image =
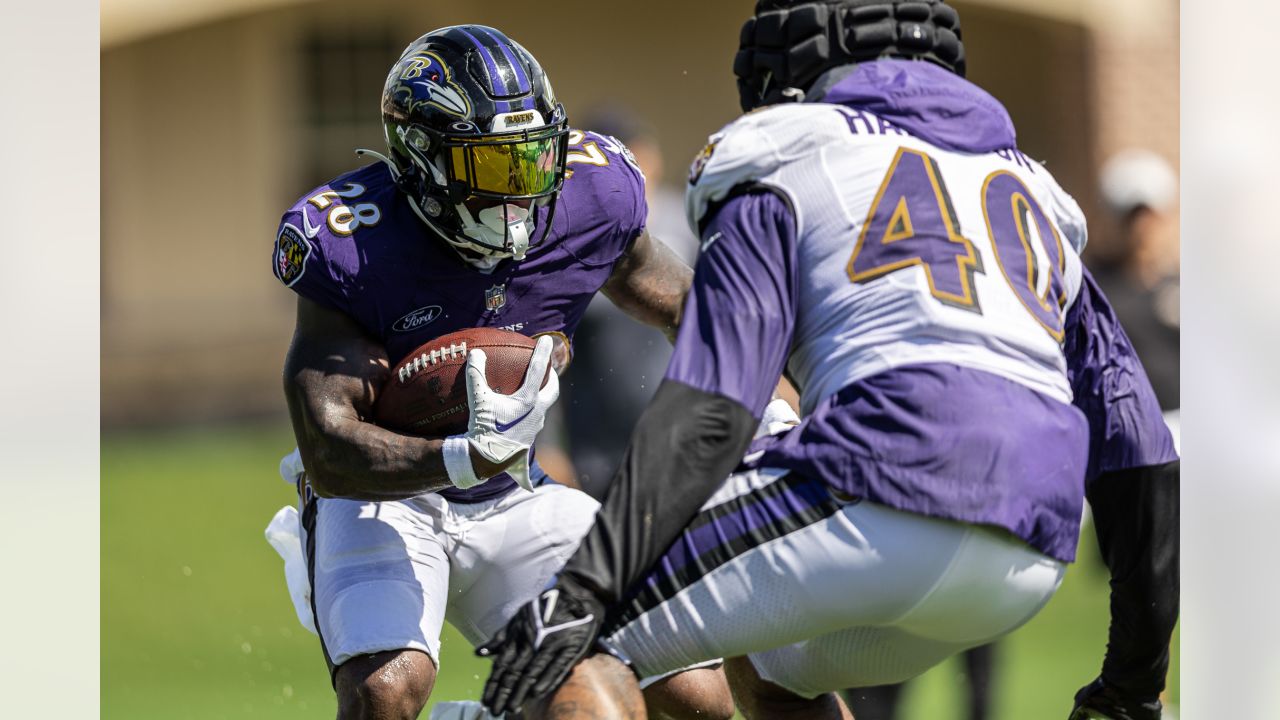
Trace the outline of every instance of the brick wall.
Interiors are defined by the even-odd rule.
[[[1117,15],[1101,7],[1090,19],[1092,43],[1094,121],[1096,132],[1091,150],[1095,167],[1100,167],[1113,153],[1130,148],[1148,149],[1164,157],[1176,170],[1179,166],[1179,8],[1176,0],[1147,0]],[[1118,228],[1117,219],[1103,212],[1090,214],[1091,234],[1090,252],[1085,256],[1097,262],[1110,255]]]
[[[1152,2],[1140,18],[1128,13],[1120,22],[1109,23],[1102,19],[1095,21],[1093,31],[1096,80],[1094,84],[1098,133],[1094,151],[1098,160],[1103,161],[1114,152],[1129,147],[1143,147],[1159,153],[1177,167],[1179,146],[1179,12],[1176,0]]]

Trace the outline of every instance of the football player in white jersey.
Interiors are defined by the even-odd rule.
[[[595,525],[551,588],[519,612],[481,652],[496,658],[483,700],[497,713],[556,689],[546,713],[561,718],[589,709],[591,693],[561,679],[596,643],[642,676],[713,657],[729,657],[739,709],[750,718],[848,718],[834,690],[904,681],[964,649],[995,640],[1025,623],[1048,602],[1075,556],[1085,491],[1105,502],[1107,562],[1135,588],[1118,588],[1112,644],[1101,678],[1081,692],[1079,713],[1114,718],[1157,718],[1173,614],[1138,611],[1148,591],[1176,582],[1177,457],[1145,374],[1078,256],[1086,242],[1085,218],[1047,170],[1018,151],[1012,121],[999,101],[967,80],[957,13],[939,0],[759,0],[734,63],[745,114],[715,135],[691,170],[686,209],[703,245],[672,361],[654,400],[642,417]],[[804,418],[798,426],[748,446],[775,383],[784,371],[800,392]],[[604,653],[582,664],[574,679],[617,662]],[[1115,533],[1125,514],[1143,519],[1127,537]]]

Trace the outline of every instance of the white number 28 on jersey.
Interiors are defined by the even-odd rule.
[[[328,227],[335,235],[350,236],[358,227],[376,225],[381,219],[380,209],[374,203],[345,203],[340,201],[352,200],[361,197],[367,189],[359,183],[348,183],[344,189],[324,191],[309,198],[308,202],[318,210],[327,212],[325,216]]]

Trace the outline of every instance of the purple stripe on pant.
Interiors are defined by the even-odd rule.
[[[672,576],[692,562],[753,532],[787,518],[792,518],[810,512],[831,499],[826,487],[818,480],[801,480],[797,482],[778,481],[710,509],[699,515],[689,529],[682,534],[660,560],[656,569]],[[646,581],[651,585],[656,584],[658,580],[651,575]]]

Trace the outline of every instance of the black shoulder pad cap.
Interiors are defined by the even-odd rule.
[[[791,88],[807,91],[811,83],[823,72],[845,64],[871,61],[884,57],[909,58],[931,62],[964,76],[966,65],[958,12],[940,0],[759,0],[754,15],[743,24],[733,65],[743,111],[788,100]]]

